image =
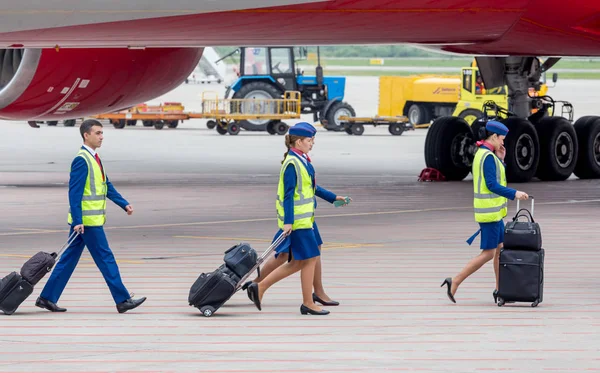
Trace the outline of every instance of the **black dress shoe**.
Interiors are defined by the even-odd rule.
[[[131,298],[123,302],[116,305],[116,307],[119,313],[124,313],[129,310],[134,309],[144,303],[147,297],[143,297],[135,300]]]
[[[41,297],[38,297],[36,301],[35,305],[40,308],[46,309],[52,312],[66,312],[67,310],[66,308],[62,308],[57,306],[56,304]]]
[[[259,297],[258,283],[251,283],[247,288],[247,292],[249,299],[253,301],[258,310],[261,310],[261,303]]]
[[[315,294],[313,292],[312,296],[313,298],[313,302],[317,302],[325,306],[338,306],[339,304],[339,302],[333,300],[329,302],[324,301]]]
[[[315,315],[326,315],[330,313],[330,312],[326,310],[316,311],[307,307],[303,304],[302,304],[300,308],[300,311],[302,315],[310,314]]]
[[[454,303],[456,303],[454,297],[451,292],[452,278],[446,278],[442,284],[441,287],[442,287],[445,285],[447,285],[447,295],[450,300]]]

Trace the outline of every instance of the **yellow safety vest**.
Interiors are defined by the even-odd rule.
[[[278,217],[278,225],[280,229],[284,227],[284,209],[283,205],[284,197],[284,173],[288,165],[292,164],[295,169],[297,178],[297,183],[294,194],[294,221],[292,226],[292,230],[313,228],[314,218],[315,192],[311,178],[303,161],[292,155],[288,155],[281,167],[278,188],[278,192],[276,204],[276,208]]]
[[[501,196],[491,192],[487,187],[483,168],[485,157],[492,156],[496,164],[496,178],[499,184],[506,187],[507,184],[504,166],[496,155],[490,150],[483,148],[479,148],[476,153],[473,162],[472,168],[474,192],[474,209],[475,221],[482,223],[497,222],[503,219],[507,214],[507,198]]]
[[[95,159],[87,150],[81,149],[77,155],[83,158],[87,164],[88,168],[88,173],[82,199],[82,220],[84,226],[103,226],[106,220],[106,195],[107,189],[105,180],[106,176]],[[72,225],[72,216],[69,208],[68,219],[68,223]]]

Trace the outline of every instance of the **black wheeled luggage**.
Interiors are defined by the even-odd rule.
[[[258,260],[258,254],[248,243],[241,243],[234,246],[225,252],[224,261],[226,266],[239,277],[243,277],[255,267]]]
[[[73,232],[66,243],[58,253],[51,253],[39,252],[27,261],[23,266],[20,273],[12,272],[0,281],[0,310],[7,315],[12,315],[23,302],[32,294],[34,286],[54,267],[55,260],[63,250],[70,246],[78,234],[77,232]]]
[[[499,275],[498,306],[502,306],[507,302],[532,302],[531,306],[535,307],[543,301],[544,269],[544,264],[545,250],[541,249],[537,251],[524,250],[502,249],[499,258]]]
[[[543,301],[544,271],[545,250],[541,247],[541,231],[538,224],[533,220],[533,196],[532,201],[532,207],[531,212],[525,209],[521,210],[517,201],[517,213],[513,219],[505,228],[504,246],[500,253],[499,260],[499,284],[497,304],[501,306],[508,302],[531,302],[531,306],[535,307]],[[518,222],[519,213],[524,210],[529,213],[529,222]]]
[[[202,273],[197,279],[192,286],[189,293],[188,300],[189,305],[198,308],[205,317],[210,317],[221,307],[241,288],[242,284],[264,261],[272,252],[276,248],[283,242],[286,236],[282,234],[255,261],[255,263],[243,276],[239,276],[235,271],[226,264],[222,265],[214,271],[209,273]],[[254,251],[248,244],[238,245],[226,252],[226,262],[232,263],[244,263],[244,260],[229,260],[234,256],[237,258],[246,257],[246,253]],[[237,271],[245,270],[243,265],[233,265]],[[246,246],[246,251],[242,253],[242,247]],[[235,248],[240,249],[235,251],[242,255],[234,253]],[[237,254],[228,256],[227,253]]]
[[[25,280],[16,272],[12,272],[1,280],[0,281],[0,309],[7,315],[12,315],[23,302],[30,296],[33,291],[33,286]]]

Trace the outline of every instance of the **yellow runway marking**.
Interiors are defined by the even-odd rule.
[[[253,219],[228,220],[216,221],[195,222],[183,223],[154,224],[146,225],[127,226],[109,227],[105,227],[104,230],[124,230],[137,229],[160,228],[174,227],[197,226],[242,223],[270,221],[276,221],[276,218],[257,218]],[[395,210],[387,211],[339,214],[318,215],[317,218],[322,219],[327,218],[367,216],[392,215],[428,212],[472,210],[473,206],[465,206],[463,207],[431,208],[427,209]],[[600,202],[600,199],[593,199],[589,200],[576,200],[549,202],[541,202],[536,205],[555,205],[584,204],[594,202]],[[40,230],[40,232],[10,232],[0,233],[0,236],[27,235],[34,235],[50,233],[66,233],[66,229],[58,230],[49,230]]]

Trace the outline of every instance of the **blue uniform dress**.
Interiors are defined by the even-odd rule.
[[[102,226],[96,227],[89,227],[85,226],[83,235],[78,235],[73,242],[63,253],[57,263],[40,296],[52,302],[57,303],[78,262],[86,245],[95,263],[101,272],[108,286],[114,301],[118,304],[123,302],[130,298],[129,293],[122,282],[117,263],[109,246]],[[82,224],[82,199],[88,173],[88,167],[86,162],[83,158],[78,156],[72,161],[69,185],[69,202],[73,221],[69,233],[71,235],[75,226]],[[107,198],[124,209],[129,203],[120,195],[106,176],[107,192]]]
[[[504,223],[502,219],[500,221],[488,223],[479,223],[480,229],[467,241],[470,245],[477,235],[481,232],[481,240],[480,249],[485,250],[496,249],[500,243],[503,243],[504,237]],[[499,184],[496,178],[496,163],[493,157],[487,156],[484,161],[483,169],[487,188],[492,192],[506,198],[513,200],[515,199],[516,190],[511,188],[505,187]],[[485,148],[494,151],[482,144],[479,148]]]
[[[287,252],[291,252],[293,259],[300,260],[309,259],[320,255],[318,246],[323,243],[315,223],[312,229],[300,229],[294,230],[276,250],[275,256],[277,257],[280,253]],[[284,172],[284,199],[283,203],[284,211],[284,224],[293,224],[294,220],[294,204],[293,199],[294,193],[297,183],[297,176],[293,165],[288,165]],[[315,185],[315,172],[314,168],[306,158],[299,156],[291,150],[288,154],[288,156],[298,157],[307,167],[313,186]],[[317,186],[316,195],[332,202],[336,199],[334,194],[324,189]],[[275,235],[273,241],[283,232],[280,228]]]

